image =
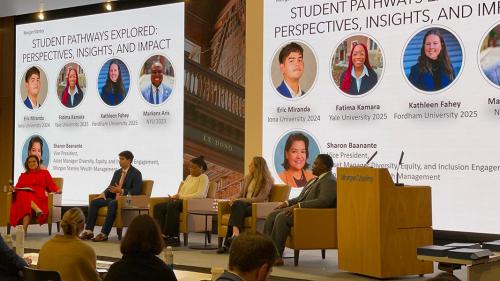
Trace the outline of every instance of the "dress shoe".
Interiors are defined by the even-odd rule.
[[[274,266],[282,266],[284,265],[284,261],[283,258],[280,257],[278,258],[274,261]]]
[[[92,241],[97,242],[103,242],[108,240],[108,237],[104,234],[103,233],[99,233],[96,237],[92,239]]]
[[[216,252],[218,254],[223,254],[229,251],[228,250],[228,249],[225,245],[223,246],[222,247],[217,249]]]
[[[93,233],[84,231],[84,232],[81,233],[79,237],[82,240],[88,240],[93,239],[94,235]]]

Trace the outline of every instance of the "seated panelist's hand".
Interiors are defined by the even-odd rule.
[[[282,209],[288,206],[289,205],[285,202],[287,201],[283,202],[274,209]]]
[[[175,200],[179,200],[180,196],[179,198],[179,194],[176,194],[172,196],[171,195],[171,199]]]
[[[28,265],[28,266],[31,265],[32,265],[32,259],[29,257],[25,257],[23,258]]]
[[[285,214],[288,216],[293,216],[293,210],[299,206],[296,205],[292,205],[292,206],[285,208]]]
[[[105,199],[105,195],[106,194],[102,193],[100,194],[96,197],[92,200],[102,199]]]

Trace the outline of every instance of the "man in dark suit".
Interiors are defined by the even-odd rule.
[[[333,159],[327,154],[319,154],[313,162],[312,171],[316,178],[310,180],[304,188],[298,197],[287,200],[277,207],[267,218],[265,224],[264,233],[272,239],[280,256],[276,261],[276,265],[283,265],[283,261],[282,257],[284,250],[287,237],[293,224],[293,209],[298,208],[336,208],[336,194],[337,186],[335,177],[330,170],[333,168]]]
[[[300,80],[304,72],[303,49],[298,43],[292,42],[283,47],[279,54],[280,71],[283,76],[283,80],[280,85],[276,88],[279,93],[283,96],[287,98],[296,98],[301,96],[305,94],[300,85]]]
[[[108,188],[90,203],[86,226],[84,232],[79,236],[83,240],[91,239],[96,242],[106,241],[113,225],[116,216],[117,202],[117,195],[138,195],[141,193],[142,183],[142,175],[140,171],[131,165],[134,157],[130,151],[124,151],[119,154],[119,162],[121,169],[116,170]],[[93,231],[96,222],[99,208],[107,206],[108,210],[104,225],[103,226],[100,233],[94,238]]]

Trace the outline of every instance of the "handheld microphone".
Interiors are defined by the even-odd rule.
[[[373,155],[368,159],[365,165],[368,165],[376,155],[377,155],[378,151],[375,151]]]
[[[399,169],[402,164],[403,164],[402,159],[403,161],[404,151],[402,151],[401,154],[397,169],[396,174],[396,181],[395,185],[398,186],[404,186],[404,184],[403,183],[399,183]]]

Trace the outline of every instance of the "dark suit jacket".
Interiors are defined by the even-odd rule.
[[[8,246],[0,235],[0,280],[4,280],[8,281],[13,280],[18,280],[18,272],[22,270],[27,265],[25,261],[21,258],[11,249]]]
[[[334,175],[330,172],[329,172],[310,186],[306,186],[299,195],[299,196],[288,200],[289,206],[299,203],[301,208],[336,208],[337,186],[336,179]],[[315,179],[310,180],[314,181]]]
[[[352,95],[361,95],[369,91],[377,84],[378,78],[377,74],[371,69],[368,69],[368,76],[364,76],[361,80],[360,88],[358,92],[356,83],[356,79],[352,78],[350,88],[347,94]],[[346,74],[351,75],[351,73],[347,73],[347,71],[344,71],[341,75],[341,80],[342,82]]]
[[[282,83],[277,87],[277,91],[283,96],[287,98],[293,98],[293,97],[289,90],[284,81],[282,81]],[[304,95],[305,93],[303,90],[301,95]]]
[[[453,81],[456,75],[454,72],[452,79],[447,75],[443,72],[439,73],[441,84],[439,88],[435,83],[431,73],[429,72],[421,72],[419,69],[419,65],[418,63],[411,67],[409,78],[408,78],[411,83],[417,88],[424,91],[437,91],[442,89],[448,86]],[[454,69],[452,64],[452,69]]]
[[[70,97],[68,95],[68,99],[67,104],[63,104],[67,107],[72,108],[78,106],[79,104],[83,99],[83,92],[79,89],[77,89],[77,91],[74,96],[73,104],[70,103],[71,101]]]
[[[138,195],[141,193],[142,185],[142,175],[140,171],[136,168],[131,165],[126,175],[124,180],[123,185],[124,194],[129,194],[134,195]],[[119,169],[114,172],[110,185],[118,184],[122,173],[122,169]],[[106,189],[105,194],[106,198],[115,199],[117,195]]]
[[[30,109],[33,109],[33,106],[29,98],[30,97],[26,97],[26,99],[24,101],[25,106]],[[39,108],[41,105],[41,103],[39,103]]]
[[[133,255],[124,255],[121,260],[111,265],[109,271],[104,280],[107,281],[134,281],[138,280],[145,281],[155,281],[159,280],[170,281],[177,281],[175,274],[165,263],[153,254],[135,254]]]
[[[227,271],[225,271],[222,275],[218,277],[216,281],[244,281],[244,280],[235,274]]]

